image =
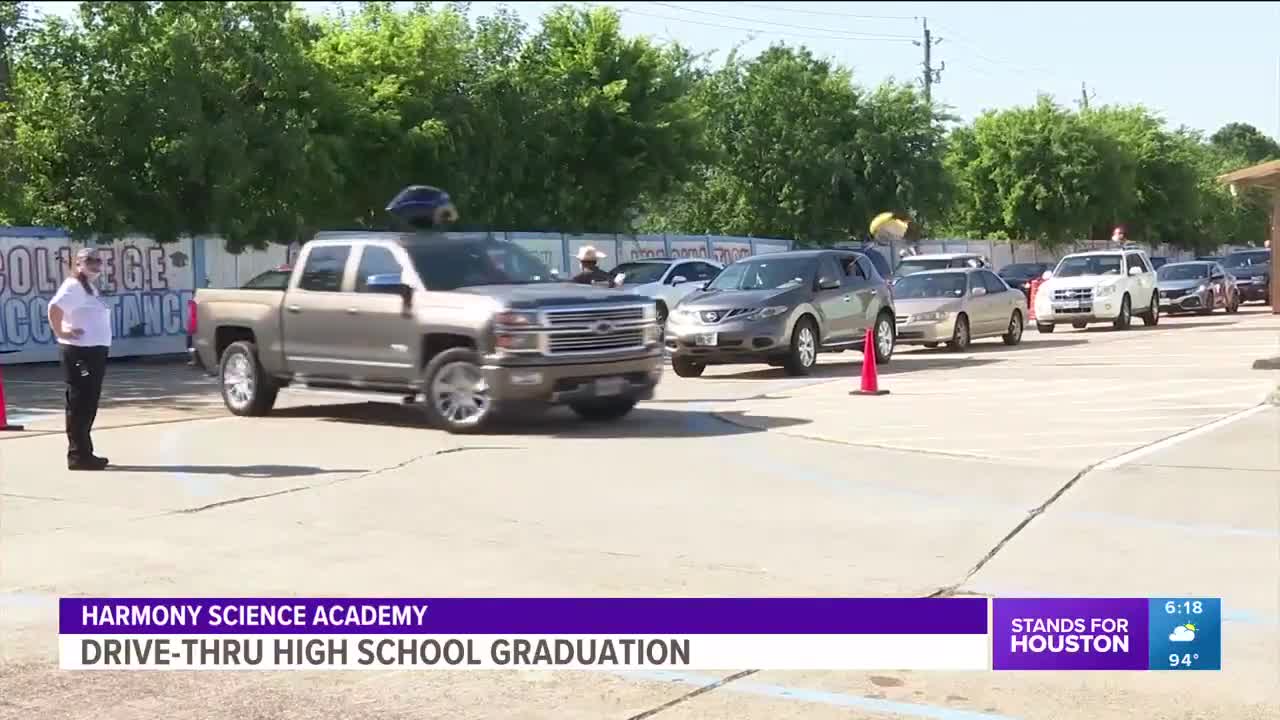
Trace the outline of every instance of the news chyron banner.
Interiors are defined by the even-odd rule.
[[[1140,599],[1052,599],[650,598],[433,598],[64,598],[60,600],[59,665],[66,670],[218,670],[505,669],[509,668],[610,669],[672,668],[702,670],[745,667],[780,670],[993,670],[1220,669],[1220,600],[1200,598]]]

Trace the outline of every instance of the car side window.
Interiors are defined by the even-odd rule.
[[[351,251],[351,245],[335,245],[314,248],[309,252],[299,283],[299,289],[314,292],[340,292],[345,268]]]
[[[839,263],[832,255],[825,255],[820,258],[818,268],[817,279],[829,278],[839,282],[845,274]]]
[[[704,281],[713,279],[718,274],[718,270],[714,266],[701,262],[688,263],[679,269],[683,271],[676,274],[683,274],[693,280]]]
[[[368,283],[370,276],[391,274],[401,276],[403,275],[403,268],[392,252],[388,248],[372,245],[364,247],[360,257],[355,284],[356,292],[365,293],[369,292]]]
[[[983,271],[981,274],[988,294],[996,294],[1005,292],[1009,289],[1004,282],[997,276],[989,271]]]

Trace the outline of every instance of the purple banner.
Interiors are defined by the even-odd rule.
[[[1148,601],[1144,599],[1078,599],[994,599],[992,616],[993,638],[993,670],[1148,670]]]
[[[59,617],[60,634],[515,634],[986,634],[988,630],[986,598],[929,599],[719,598],[453,598],[431,599],[283,598],[61,598]]]

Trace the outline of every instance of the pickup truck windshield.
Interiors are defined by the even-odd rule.
[[[447,241],[436,244],[413,246],[407,249],[414,265],[428,290],[447,291],[465,287],[556,282],[549,269],[532,254],[514,243],[482,240],[478,241]]]
[[[1122,261],[1121,256],[1116,255],[1079,256],[1063,258],[1057,269],[1054,273],[1054,277],[1073,277],[1103,275],[1117,275],[1121,274]]]
[[[731,265],[715,278],[708,288],[714,290],[744,290],[781,289],[811,282],[816,268],[816,261],[809,258],[783,258],[781,259],[760,259],[737,262]]]

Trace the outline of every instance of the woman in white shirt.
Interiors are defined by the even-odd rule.
[[[70,470],[103,470],[108,464],[107,458],[95,455],[90,433],[97,413],[112,335],[111,311],[92,282],[101,274],[102,262],[95,248],[82,248],[75,256],[74,274],[65,280],[50,302],[48,309],[49,324],[59,344],[61,366],[66,388],[66,432],[68,440],[67,463]]]

